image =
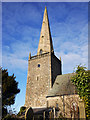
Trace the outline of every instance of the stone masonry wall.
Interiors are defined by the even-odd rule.
[[[51,64],[52,78],[52,87],[53,85],[55,80],[57,76],[57,75],[61,75],[62,74],[61,71],[61,62],[53,53],[52,55],[51,60]]]
[[[26,93],[25,106],[30,107],[30,106],[33,107],[39,107],[43,106],[43,107],[47,105],[46,102],[46,96],[51,86],[51,54],[49,53],[47,54],[38,56],[34,58],[35,57],[31,57],[30,61],[29,59],[28,68],[27,84],[26,91]]]
[[[79,105],[79,95],[65,95],[63,96],[48,97],[47,99],[48,105],[48,107],[55,107],[56,109],[56,117],[58,118],[60,115],[67,118],[78,118],[79,116],[78,112],[79,113],[78,109]]]

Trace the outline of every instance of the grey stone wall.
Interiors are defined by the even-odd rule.
[[[51,56],[51,64],[52,78],[52,87],[53,85],[55,80],[57,76],[57,75],[61,75],[62,74],[61,71],[61,62],[53,53]]]
[[[37,56],[31,57],[31,58],[28,62],[28,71],[27,82],[26,93],[25,106],[29,107],[29,106],[33,107],[37,107],[46,106],[46,96],[48,93],[49,88],[50,90],[51,84],[51,54],[49,53],[45,54],[44,54]]]
[[[61,68],[60,70],[61,64],[61,63],[59,59],[52,53],[44,53],[46,54],[37,55],[30,58],[28,62],[28,69],[27,82],[26,93],[25,106],[30,107],[30,106],[33,107],[39,107],[43,106],[43,107],[47,106],[46,97],[47,96],[50,89],[51,89],[52,85],[54,82],[57,75],[61,74]]]

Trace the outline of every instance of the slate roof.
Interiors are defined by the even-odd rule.
[[[75,73],[70,73],[68,74],[58,75],[56,78],[56,79],[53,86],[51,90],[49,90],[47,97],[59,96],[58,95],[60,96],[63,95],[66,95],[77,94],[75,86],[73,85],[70,79],[74,74],[75,76]]]

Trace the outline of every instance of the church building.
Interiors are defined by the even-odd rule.
[[[62,65],[61,56],[59,60],[55,55],[52,40],[50,29],[49,21],[46,6],[45,8],[41,31],[40,38],[38,46],[37,55],[33,56],[32,57],[30,52],[29,56],[28,63],[27,85],[26,88],[26,92],[25,105],[27,108],[32,107],[33,110],[40,110],[46,112],[44,111],[51,110],[53,113],[53,117],[58,117],[62,116],[68,118],[79,118],[79,97],[76,90],[75,86],[72,84],[70,78],[76,73],[64,74],[62,76]]]

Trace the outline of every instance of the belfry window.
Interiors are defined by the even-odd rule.
[[[40,49],[40,54],[42,54],[42,49]]]

